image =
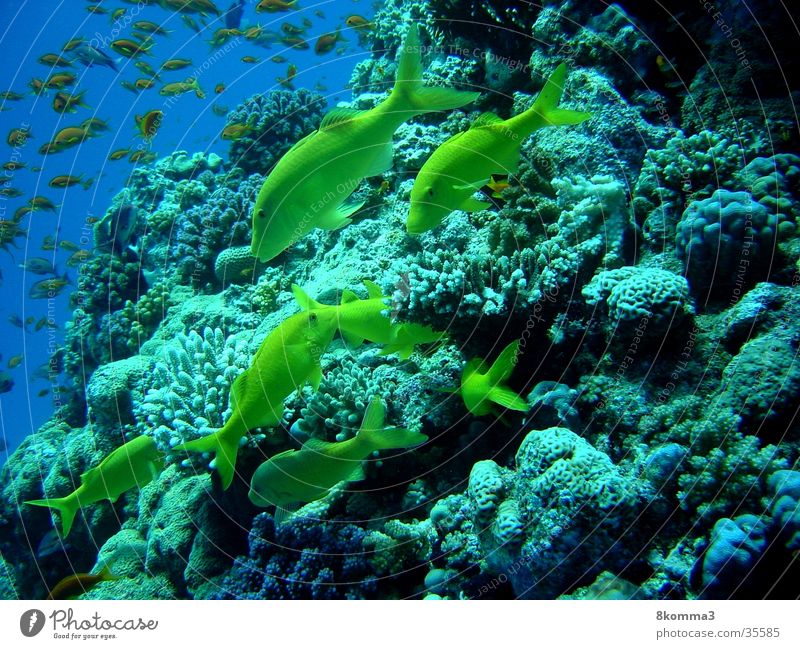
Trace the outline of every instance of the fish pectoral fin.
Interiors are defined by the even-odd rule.
[[[346,481],[351,482],[365,480],[366,478],[362,463],[358,461],[352,472],[347,476]]]
[[[388,141],[385,145],[381,145],[376,157],[365,173],[365,177],[378,176],[390,170],[393,165],[393,155],[394,151],[392,141]]]
[[[478,191],[490,182],[491,182],[491,177],[479,180],[472,183],[456,184],[453,185],[453,188],[457,190],[462,190],[471,189],[474,191]]]
[[[300,507],[302,503],[292,503],[284,506],[276,506],[274,517],[275,525],[279,526],[289,521],[294,514]]]
[[[318,389],[323,377],[322,372],[321,366],[318,365],[314,368],[313,368],[309,377],[309,382],[313,390],[316,392]]]
[[[489,391],[488,398],[495,403],[509,409],[522,412],[527,412],[529,408],[526,401],[511,389],[499,386],[495,386]]]
[[[367,112],[362,110],[347,108],[334,108],[324,116],[320,125],[320,130],[325,130],[353,120]]]
[[[347,347],[353,349],[361,346],[364,342],[364,338],[355,334],[341,330],[340,331],[341,335]]]
[[[465,212],[473,212],[483,210],[491,206],[493,204],[487,201],[482,201],[474,198],[470,196],[459,207],[459,209]]]
[[[361,201],[356,203],[346,202],[336,208],[334,211],[320,217],[317,223],[317,227],[326,230],[335,230],[350,224],[352,214],[356,212],[364,205],[365,201]]]

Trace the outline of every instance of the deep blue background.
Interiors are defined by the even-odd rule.
[[[0,91],[10,90],[27,95],[20,101],[2,103],[0,115],[0,165],[13,158],[27,166],[0,179],[23,191],[19,198],[0,199],[0,218],[8,219],[34,195],[43,195],[58,205],[58,212],[36,211],[20,223],[28,232],[27,239],[18,239],[19,250],[0,251],[0,354],[0,370],[12,375],[14,388],[0,397],[0,464],[4,463],[3,445],[10,451],[26,436],[37,429],[53,412],[52,393],[39,397],[40,390],[51,388],[48,380],[30,376],[48,360],[50,350],[63,340],[65,323],[70,319],[69,286],[48,307],[48,301],[29,298],[30,285],[42,279],[17,267],[29,257],[53,258],[58,271],[76,279],[78,268],[65,268],[72,250],[42,251],[43,237],[53,235],[91,249],[81,232],[87,216],[102,217],[115,194],[123,188],[134,165],[126,159],[109,163],[108,154],[115,149],[140,147],[134,116],[156,108],[165,110],[163,125],[151,144],[160,157],[177,150],[214,152],[227,159],[228,142],[218,139],[226,119],[211,112],[212,102],[231,109],[252,94],[278,87],[276,77],[286,75],[287,63],[275,64],[269,58],[280,54],[299,67],[294,86],[313,89],[322,83],[331,104],[350,95],[344,88],[356,63],[369,55],[358,45],[358,36],[343,23],[353,13],[371,17],[375,9],[367,2],[303,0],[299,11],[255,14],[256,0],[247,1],[241,27],[259,24],[266,30],[280,32],[283,21],[298,25],[306,17],[314,23],[305,36],[312,48],[301,52],[276,42],[268,50],[242,38],[198,78],[206,99],[189,92],[167,107],[158,89],[165,83],[183,80],[217,51],[208,43],[215,29],[224,26],[223,18],[208,17],[206,30],[197,35],[175,14],[156,6],[140,6],[119,0],[98,3],[110,12],[119,7],[127,8],[130,19],[116,37],[130,37],[132,21],[149,20],[172,32],[167,36],[157,36],[150,56],[140,57],[156,69],[169,58],[189,58],[194,65],[179,71],[163,72],[155,87],[135,95],[119,84],[145,76],[133,65],[137,59],[125,59],[106,47],[106,52],[118,61],[119,73],[105,67],[86,68],[79,64],[65,70],[78,74],[78,82],[68,92],[86,91],[84,99],[90,108],[61,116],[51,108],[55,90],[36,97],[27,85],[33,77],[46,79],[52,70],[36,61],[44,53],[60,54],[63,44],[73,37],[111,41],[114,37],[110,15],[94,15],[85,11],[90,2],[42,0],[20,2],[0,1]],[[76,126],[91,116],[108,121],[112,130],[63,152],[43,156],[37,150],[65,126]],[[315,55],[313,45],[319,35],[333,31],[342,25],[344,52]],[[8,323],[9,316],[43,318],[50,307],[59,328],[25,331]],[[62,173],[96,179],[88,191],[77,185],[64,191],[48,187],[49,180]],[[33,137],[17,154],[5,143],[10,129],[29,123]],[[13,370],[6,367],[10,357],[24,355],[22,363]],[[260,58],[258,65],[241,62],[243,55]],[[224,82],[225,92],[215,96],[214,87]],[[224,12],[230,5],[230,0],[217,3]],[[191,17],[200,24],[203,18],[195,14]],[[40,165],[41,173],[30,170]]]

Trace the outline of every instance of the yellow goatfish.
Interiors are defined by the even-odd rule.
[[[281,523],[288,513],[299,506],[322,498],[327,495],[334,486],[344,481],[364,480],[362,464],[373,452],[380,450],[406,448],[419,445],[429,439],[424,434],[400,428],[384,428],[385,410],[380,397],[375,396],[368,406],[361,427],[354,438],[341,442],[332,443],[314,439],[308,440],[301,450],[289,450],[274,456],[259,466],[252,477],[249,498],[254,505],[262,507],[276,506],[276,522]]]
[[[531,108],[507,120],[503,120],[493,113],[485,113],[478,117],[467,131],[454,135],[437,148],[420,170],[411,192],[411,205],[406,225],[409,234],[420,234],[436,227],[454,210],[474,211],[488,207],[490,203],[474,199],[471,195],[490,182],[492,175],[500,174],[513,175],[518,167],[521,145],[532,133],[543,127],[579,124],[590,117],[591,113],[557,108],[563,92],[567,69],[563,62],[551,75]]]
[[[237,454],[242,437],[253,428],[275,426],[281,421],[283,414],[283,401],[295,390],[299,390],[309,381],[316,390],[322,378],[320,358],[332,340],[336,330],[335,311],[313,309],[289,317],[267,336],[256,353],[250,367],[238,377],[232,386],[230,395],[231,415],[222,428],[211,434],[175,447],[174,450],[215,453],[214,468],[218,471],[224,490],[229,487],[233,479]]]
[[[442,332],[438,332],[427,326],[413,323],[393,322],[387,313],[390,308],[386,303],[388,297],[383,295],[380,286],[366,279],[364,283],[368,292],[368,299],[361,299],[352,291],[347,289],[343,291],[340,306],[323,305],[313,300],[296,284],[291,286],[296,300],[302,309],[333,310],[336,314],[337,325],[344,339],[350,347],[357,347],[367,340],[371,342],[384,345],[379,355],[398,353],[401,359],[407,359],[413,351],[415,345],[441,342],[447,335]]]
[[[81,474],[81,485],[66,497],[27,501],[23,504],[49,507],[60,510],[63,537],[69,534],[77,510],[105,499],[115,502],[121,494],[134,487],[141,487],[149,483],[163,468],[163,458],[152,437],[142,435],[128,442],[112,452],[97,466]]]
[[[371,110],[334,109],[325,116],[319,129],[297,142],[279,161],[262,186],[253,209],[253,232],[251,253],[262,262],[267,262],[315,228],[331,230],[347,225],[351,217],[364,203],[345,202],[363,178],[382,174],[391,168],[393,159],[392,137],[396,129],[407,120],[422,113],[458,108],[475,100],[480,93],[458,91],[450,88],[423,86],[418,29],[414,23],[409,30],[400,52],[396,83],[388,98]]]

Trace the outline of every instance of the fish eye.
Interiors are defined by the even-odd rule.
[[[428,189],[428,196],[432,197],[434,195],[434,191],[432,187]]]
[[[256,217],[260,219],[265,218],[265,214],[263,209],[261,208],[259,208],[256,212]]]
[[[312,322],[312,323],[317,321],[317,314],[313,312],[309,313],[309,321]]]

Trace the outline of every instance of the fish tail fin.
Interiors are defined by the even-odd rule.
[[[292,284],[292,291],[296,301],[302,310],[320,309],[325,306],[314,300],[297,284]]]
[[[492,365],[488,373],[489,382],[491,386],[496,386],[510,377],[517,363],[519,341],[515,341],[505,347]]]
[[[481,93],[463,91],[442,87],[424,87],[422,79],[421,51],[418,26],[413,23],[408,31],[400,51],[396,80],[390,98],[393,110],[404,112],[409,111],[419,114],[427,112],[451,110],[465,105],[477,99]]]
[[[199,85],[199,81],[197,77],[193,77],[191,82],[191,86],[194,91],[196,96],[201,99],[205,99],[205,94]]]
[[[592,114],[588,112],[558,108],[558,105],[562,98],[567,74],[567,63],[561,63],[546,81],[532,107],[508,122],[519,124],[521,133],[526,137],[534,131],[547,126],[555,126],[576,125],[590,118]]]
[[[64,538],[69,534],[79,505],[77,499],[68,497],[54,498],[26,501],[23,504],[47,507],[58,510],[61,516],[62,534]]]
[[[357,434],[357,438],[372,450],[379,450],[404,448],[418,445],[428,440],[427,436],[420,433],[401,428],[384,428],[385,408],[380,397],[375,396],[368,406],[361,426]]]
[[[225,429],[224,427],[216,432],[172,448],[178,451],[204,452],[214,453],[214,468],[218,473],[224,490],[228,489],[232,482],[235,471],[235,465],[239,447],[239,437],[221,434]]]

